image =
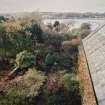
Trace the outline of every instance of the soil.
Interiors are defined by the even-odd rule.
[[[89,72],[87,65],[85,54],[83,48],[80,48],[79,63],[79,69],[78,73],[79,79],[83,82],[84,90],[83,105],[96,105],[96,101],[93,89],[90,77]]]

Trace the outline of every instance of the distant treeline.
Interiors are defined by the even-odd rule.
[[[55,18],[60,19],[64,18],[62,19],[76,18],[105,18],[105,13],[90,13],[92,12],[86,13],[63,13],[49,12],[44,12],[42,13],[44,18],[51,19],[55,19]]]
[[[37,16],[35,15],[39,14],[45,19],[64,19],[77,18],[77,19],[82,18],[105,18],[105,12],[101,13],[97,13],[99,12],[95,13],[89,12],[85,13],[81,13],[69,12],[22,12],[24,13],[20,12],[22,13],[18,13],[8,14],[10,13],[6,14],[0,14],[0,16],[4,16],[6,18],[22,18]]]

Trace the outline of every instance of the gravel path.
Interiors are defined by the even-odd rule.
[[[96,102],[94,94],[92,85],[89,73],[86,60],[83,48],[80,48],[79,64],[79,69],[78,73],[79,79],[83,82],[84,90],[83,105],[96,105]]]

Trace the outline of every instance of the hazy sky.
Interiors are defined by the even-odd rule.
[[[31,11],[37,11],[35,10],[44,11],[49,11],[64,12],[105,12],[105,0],[0,0],[0,13],[12,12],[16,12]]]

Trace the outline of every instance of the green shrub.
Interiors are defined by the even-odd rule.
[[[22,68],[26,68],[31,66],[35,66],[35,56],[29,52],[25,51],[24,51],[20,52],[20,53],[16,55],[16,66],[22,69]]]
[[[76,79],[76,75],[72,74],[65,74],[63,78],[64,80],[64,88],[66,89],[66,93],[67,101],[66,99],[67,105],[81,105],[82,103],[82,91],[81,93],[82,89],[80,86],[80,82]]]
[[[43,43],[44,39],[43,41],[43,32],[40,26],[41,25],[35,24],[34,24],[26,30],[28,30],[28,31],[32,33],[32,37],[35,38],[38,43]]]
[[[13,52],[14,50],[15,54],[16,54],[16,53],[24,50],[28,50],[28,51],[32,50],[33,51],[35,47],[35,43],[34,45],[35,42],[30,38],[32,37],[28,35],[24,32],[26,31],[21,30],[23,31],[14,32],[9,34],[9,40],[11,44],[11,48]],[[30,48],[30,46],[31,46],[31,47]],[[15,52],[15,50],[16,50],[16,51]]]
[[[64,96],[60,95],[59,95],[55,94],[57,95],[52,95],[48,97],[48,105],[66,105],[65,100],[66,100]]]
[[[64,86],[67,90],[69,92],[79,92],[79,87],[80,89],[79,85],[79,81],[76,80],[76,78],[75,74],[66,74],[63,76],[64,82]]]
[[[26,99],[25,101],[25,96],[18,96],[14,91],[10,94],[5,96],[0,96],[0,105],[29,105],[28,101]]]
[[[0,23],[7,20],[8,19],[3,16],[0,16]]]
[[[17,78],[12,81],[11,85],[16,84],[18,85],[14,86],[8,90],[8,92],[12,92],[11,91],[16,89],[16,91],[18,94],[19,95],[31,96],[35,96],[38,95],[38,91],[39,91],[41,86],[42,86],[44,81],[45,81],[46,78],[43,73],[44,72],[36,71],[36,69],[32,68],[34,69],[29,69],[26,73],[25,75],[17,77]]]
[[[34,69],[29,69],[23,76],[19,76],[5,85],[2,91],[6,90],[6,93],[4,92],[6,94],[2,95],[0,93],[0,105],[36,105],[36,100],[33,101],[33,97],[34,98],[39,95],[39,94],[41,91],[41,87],[42,87],[44,82],[46,78],[44,75],[44,73],[39,71],[35,71],[37,70],[33,68]],[[29,104],[32,102],[33,102],[33,104]]]
[[[73,74],[69,73],[71,74],[66,73],[64,76],[60,75],[62,76],[55,75],[51,76],[51,74],[48,79],[47,89],[48,93],[48,105],[81,105],[82,96],[81,91],[80,84],[76,77],[76,75],[72,73]]]

